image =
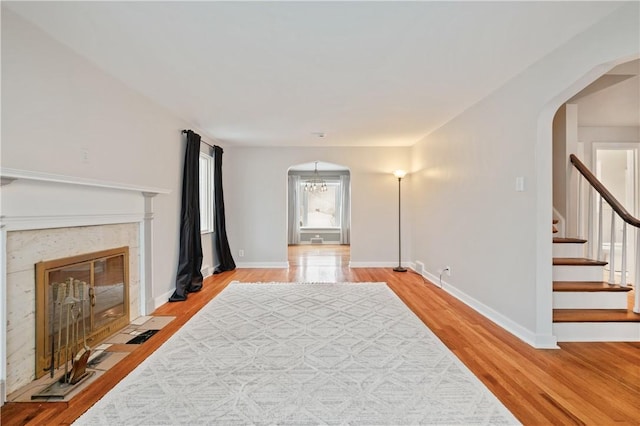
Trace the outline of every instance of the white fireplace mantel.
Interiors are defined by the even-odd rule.
[[[0,168],[0,177],[3,179],[1,185],[8,184],[16,180],[21,179],[64,184],[88,186],[93,187],[114,189],[128,191],[153,193],[158,194],[169,194],[171,191],[167,189],[134,185],[116,182],[85,178],[55,174],[50,173],[17,169],[9,168]]]

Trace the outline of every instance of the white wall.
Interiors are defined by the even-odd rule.
[[[553,182],[553,206],[556,210],[563,218],[567,218],[567,201],[566,197],[567,179],[567,160],[566,156],[567,148],[567,104],[563,104],[558,110],[553,120],[553,139],[552,143],[553,155],[553,168],[552,172]]]
[[[575,154],[580,157],[578,150],[578,137],[577,133],[578,127],[578,106],[574,104],[564,104],[558,110],[554,117],[552,125],[553,137],[552,145],[553,149],[553,207],[561,216],[564,220],[564,236],[578,237],[577,226],[577,174],[570,162],[570,155]]]
[[[180,132],[186,125],[183,121],[113,78],[10,11],[3,7],[2,15],[2,167],[118,182],[126,184],[169,189],[172,193],[158,195],[154,200],[153,297],[157,297],[174,289],[178,242],[178,233],[184,140]],[[13,183],[3,189],[3,212],[38,210],[39,199],[22,197],[12,189]],[[91,204],[91,196],[98,197],[100,191],[83,190],[86,194],[78,198],[78,206],[64,206],[68,210],[75,210]],[[112,205],[114,213],[121,210]],[[55,194],[49,194],[50,198],[55,199]]]
[[[561,104],[615,64],[639,56],[638,4],[629,3],[544,58],[414,146],[412,151],[413,191],[413,260],[424,262],[427,273],[437,276],[437,270],[449,264],[453,271],[447,282],[449,289],[525,340],[537,346],[553,346],[555,342],[551,329],[551,294],[552,118]],[[516,176],[525,177],[525,192],[515,192]]]
[[[398,254],[397,234],[398,206],[397,179],[392,175],[393,169],[407,169],[410,163],[410,148],[346,148],[328,147],[324,148],[226,148],[223,158],[223,169],[227,230],[233,256],[239,266],[286,266],[287,258],[287,174],[289,167],[303,163],[322,161],[344,165],[351,170],[351,263],[356,266],[389,266],[397,264]],[[409,259],[409,225],[403,227],[403,258]],[[408,189],[411,178],[407,177],[403,182],[404,190]],[[244,250],[245,256],[241,258],[237,254],[240,249]]]

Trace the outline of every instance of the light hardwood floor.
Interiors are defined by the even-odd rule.
[[[313,281],[348,282],[387,282],[390,287],[525,425],[574,424],[607,425],[640,425],[640,343],[562,343],[559,350],[536,350],[508,333],[417,274],[411,272],[397,273],[390,268],[366,268],[350,269],[348,247],[338,246],[299,246],[290,249],[290,269],[241,269],[207,278],[203,291],[190,295],[186,302],[162,305],[153,315],[173,315],[177,318],[89,387],[85,392],[68,403],[9,403],[2,408],[2,425],[45,424],[69,424],[80,415],[173,334],[194,314],[233,280],[245,282],[267,281],[286,282]]]

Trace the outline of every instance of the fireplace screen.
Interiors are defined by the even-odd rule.
[[[114,249],[61,259],[36,263],[36,315],[37,319],[36,336],[36,378],[40,377],[49,372],[56,369],[72,359],[75,352],[86,344],[92,346],[129,324],[128,246]]]

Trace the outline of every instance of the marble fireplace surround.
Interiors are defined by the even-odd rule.
[[[2,215],[0,219],[0,359],[0,405],[4,404],[7,394],[28,383],[35,377],[35,281],[34,264],[42,260],[58,258],[120,246],[129,246],[130,296],[130,314],[132,318],[152,312],[154,308],[152,289],[152,248],[153,198],[159,194],[168,194],[170,190],[20,170],[4,168],[0,169],[2,198]]]

